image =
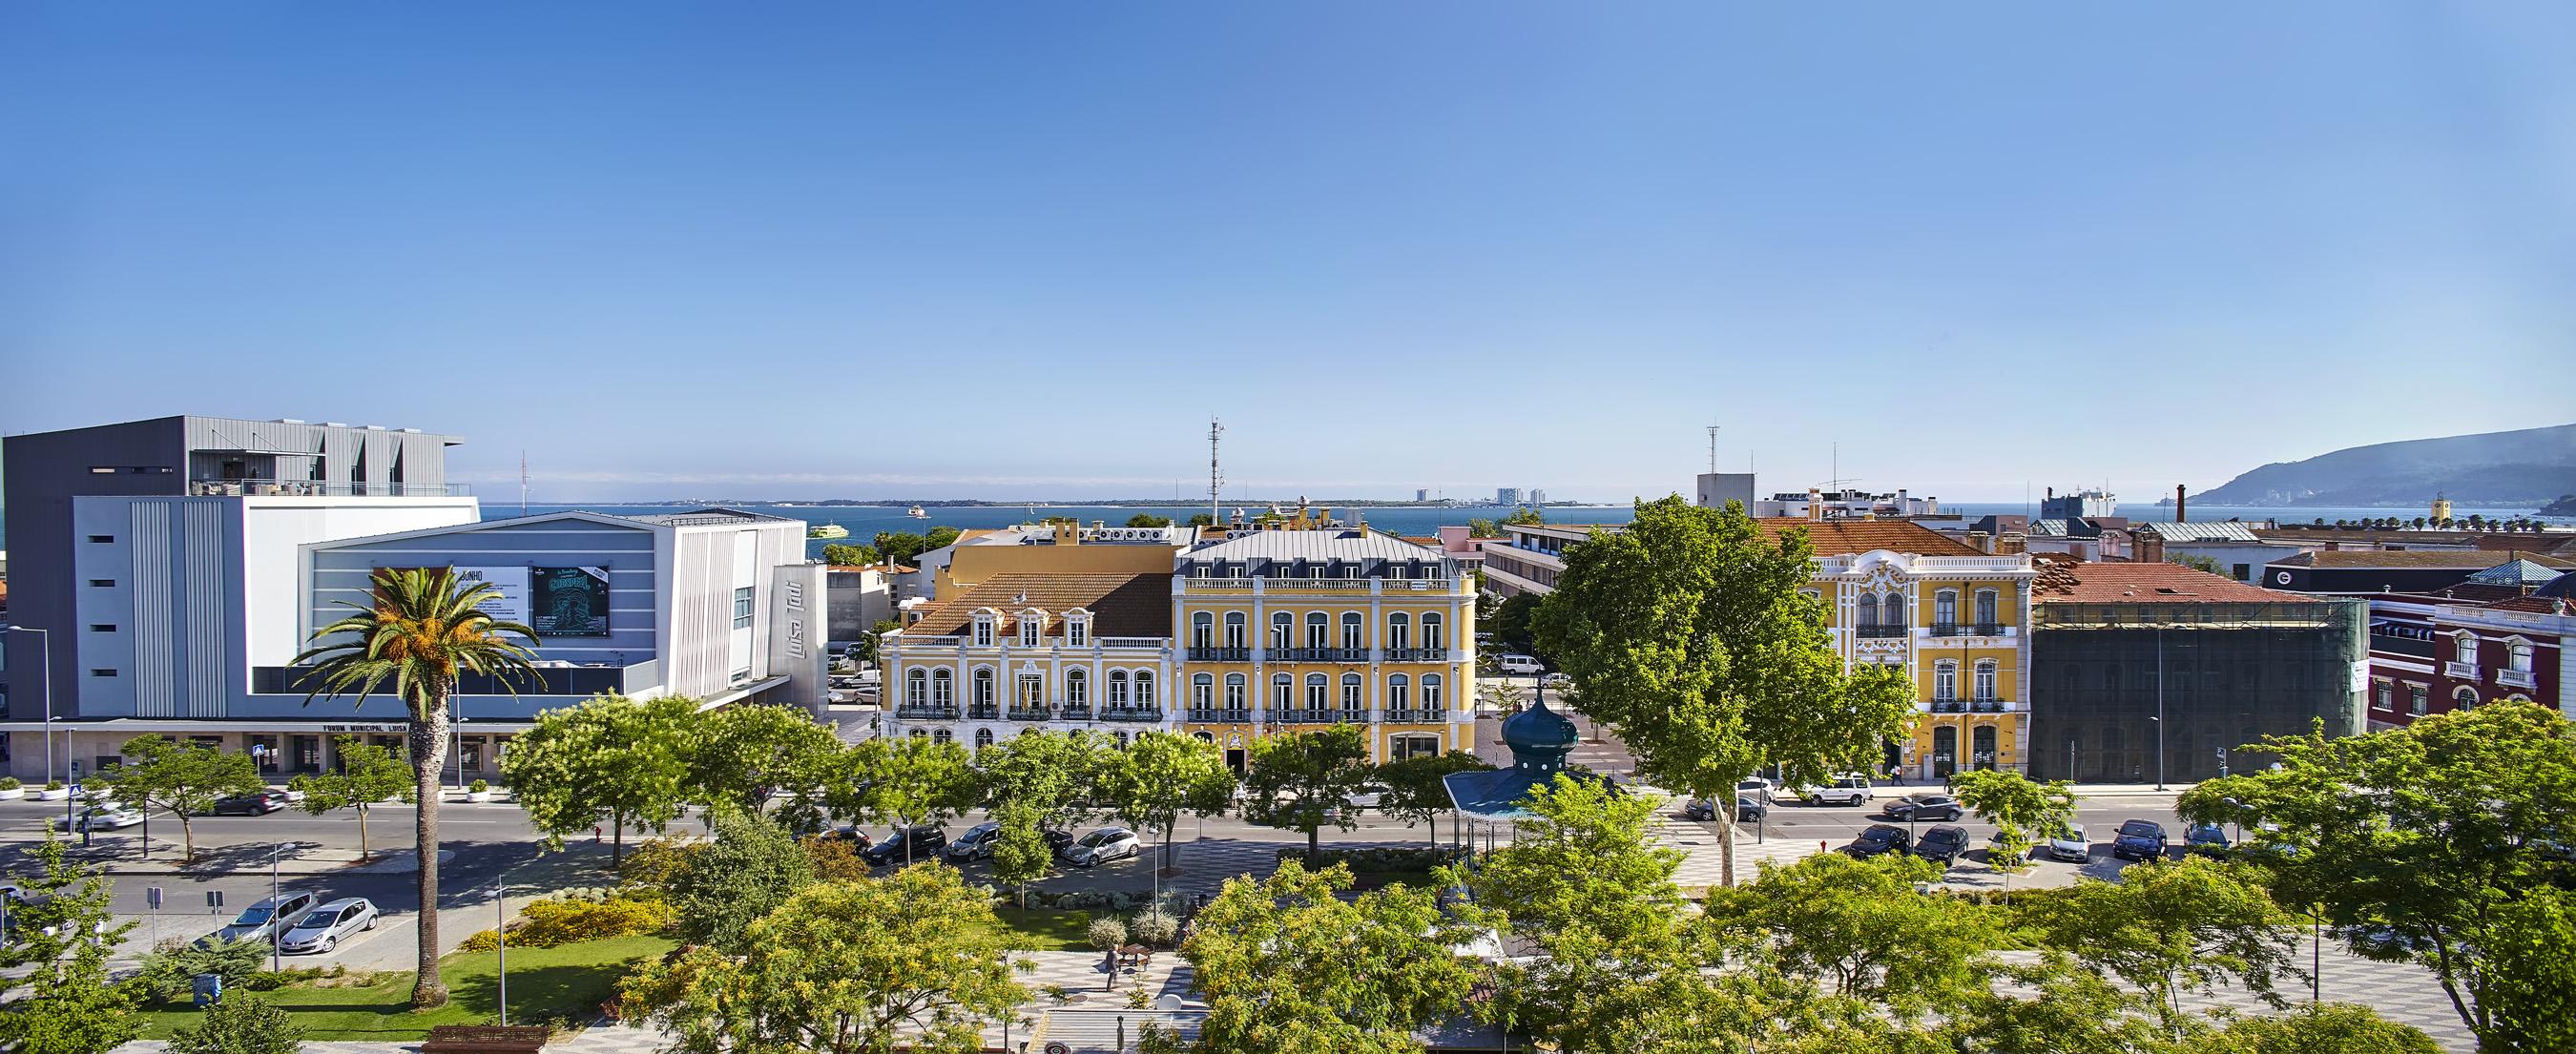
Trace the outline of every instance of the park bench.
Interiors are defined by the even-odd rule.
[[[421,1048],[424,1054],[537,1054],[551,1037],[552,1028],[544,1026],[434,1026]]]

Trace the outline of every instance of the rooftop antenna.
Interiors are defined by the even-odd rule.
[[[1210,478],[1209,489],[1211,529],[1221,525],[1224,521],[1219,512],[1221,497],[1221,476],[1219,458],[1219,446],[1222,429],[1220,420],[1212,415],[1208,437],[1210,445]]]
[[[1706,426],[1709,444],[1709,472],[1713,475],[1718,472],[1717,439],[1720,426],[1716,424]]]
[[[525,450],[523,448],[521,459],[520,498],[520,514],[523,518],[528,514],[527,507],[527,500],[529,485],[529,469]]]

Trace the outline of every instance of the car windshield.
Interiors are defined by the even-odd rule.
[[[2083,827],[2077,825],[2064,825],[2053,832],[2052,837],[2062,840],[2070,840],[2081,839],[2084,835]]]
[[[266,923],[271,917],[271,909],[264,906],[255,906],[245,910],[234,920],[233,925],[249,926]]]
[[[1114,841],[1119,837],[1119,833],[1110,831],[1095,831],[1081,838],[1081,844],[1088,847],[1098,847]]]
[[[2160,826],[2148,821],[2128,821],[2123,824],[2120,830],[2124,834],[2143,836],[2149,836],[2161,834],[2162,830]]]

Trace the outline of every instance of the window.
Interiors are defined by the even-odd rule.
[[[2476,691],[2468,687],[2464,686],[2455,690],[2453,698],[2455,709],[2463,711],[2473,709],[2480,703]]]
[[[2533,672],[2534,646],[2530,643],[2517,640],[2509,645],[2509,669],[2520,674]]]
[[[733,600],[733,628],[737,630],[746,630],[752,627],[754,601],[754,590],[751,586],[734,589]]]
[[[109,466],[91,466],[88,471],[92,474],[114,474],[118,471],[115,467]]]
[[[977,647],[989,647],[993,645],[995,637],[994,616],[988,612],[979,612],[973,618],[972,643]]]
[[[1077,668],[1069,670],[1065,673],[1065,699],[1069,706],[1088,706],[1088,674],[1085,670]]]
[[[1242,649],[1246,647],[1247,625],[1246,615],[1242,612],[1237,611],[1225,613],[1225,647],[1232,649]]]
[[[1356,651],[1364,648],[1364,618],[1359,612],[1346,612],[1341,617],[1341,648],[1347,651]]]
[[[1271,628],[1267,647],[1274,650],[1284,650],[1292,646],[1294,616],[1290,612],[1272,612],[1271,619]]]
[[[941,707],[950,707],[954,705],[953,684],[953,676],[950,670],[943,669],[932,672],[932,704]]]
[[[1438,736],[1426,734],[1408,734],[1394,737],[1391,744],[1392,752],[1396,760],[1435,756],[1440,752],[1440,740]]]
[[[1238,673],[1230,673],[1225,676],[1225,708],[1231,711],[1241,711],[1247,707],[1247,684],[1245,675]]]
[[[995,689],[993,672],[989,669],[978,669],[973,672],[971,704],[979,708],[991,708],[995,702]]]
[[[1084,647],[1089,646],[1087,615],[1068,613],[1065,617],[1065,633],[1067,645],[1074,647]]]
[[[909,731],[908,738],[915,739],[922,739],[927,738],[927,732],[922,729],[916,728]]]
[[[991,746],[995,740],[991,728],[978,728],[975,733],[974,741],[975,749],[980,753],[983,749]]]
[[[1042,617],[1030,612],[1024,612],[1019,616],[1018,629],[1019,644],[1023,647],[1035,647],[1039,645],[1043,630]]]
[[[1426,612],[1420,616],[1421,648],[1428,650],[1441,650],[1445,648],[1442,615],[1435,612]]]
[[[1107,675],[1107,704],[1112,707],[1122,707],[1128,704],[1130,683],[1129,674],[1124,670],[1112,670]]]
[[[1306,709],[1313,711],[1325,710],[1328,704],[1328,679],[1325,674],[1315,673],[1307,675],[1305,682],[1305,699]]]
[[[2373,709],[2385,711],[2393,711],[2393,685],[2386,681],[2373,681]]]
[[[98,535],[95,534],[87,536],[87,541],[94,544],[109,544],[114,542],[114,536],[110,535]]]
[[[1410,710],[1410,682],[1408,676],[1401,674],[1394,674],[1387,677],[1387,708],[1392,711]]]
[[[2408,686],[2410,697],[2410,714],[2418,716],[2428,713],[2428,691],[2426,686],[2419,684],[2411,684]]]
[[[1862,594],[1856,601],[1855,625],[1861,627],[1875,627],[1879,621],[1877,600],[1875,594]]]
[[[1387,616],[1387,636],[1383,646],[1389,649],[1409,649],[1409,636],[1410,624],[1409,615],[1399,612]]]
[[[116,584],[114,579],[90,579],[87,584],[92,587],[103,588],[113,588]]]
[[[907,705],[918,707],[928,705],[929,679],[926,670],[914,669],[907,674],[905,700]]]
[[[1134,702],[1140,707],[1150,708],[1156,704],[1155,685],[1155,676],[1152,671],[1140,670],[1134,673]]]
[[[1974,684],[1975,700],[1989,702],[1997,700],[1997,677],[1998,663],[1993,660],[1978,660],[1974,669],[1975,682]]]
[[[1285,712],[1293,707],[1293,684],[1291,676],[1286,673],[1273,674],[1272,683],[1273,691],[1271,701],[1271,707],[1274,712]]]
[[[1192,680],[1190,705],[1196,709],[1210,709],[1213,705],[1213,675],[1205,673],[1194,674]]]
[[[1421,707],[1424,711],[1435,714],[1441,711],[1443,706],[1442,698],[1443,678],[1435,673],[1422,676],[1420,685],[1421,697]]]
[[[2241,582],[2251,580],[2252,569],[2250,564],[2240,563],[2232,565],[2232,573],[2234,578]]]
[[[1902,593],[1890,593],[1882,601],[1882,619],[1885,624],[1893,626],[1906,626],[1906,602]]]
[[[1214,622],[1213,613],[1202,611],[1194,613],[1191,618],[1191,647],[1199,649],[1214,648]]]
[[[1357,672],[1342,675],[1341,682],[1341,709],[1354,713],[1364,710],[1363,697],[1363,678]]]
[[[1329,615],[1323,611],[1309,612],[1306,618],[1306,648],[1320,650],[1329,646]]]
[[[89,670],[89,675],[94,678],[112,678],[118,676],[118,671],[114,669],[104,668],[93,668]]]
[[[90,624],[88,628],[91,632],[100,633],[112,633],[116,631],[117,627],[113,624]]]
[[[2477,652],[2478,638],[2473,633],[2461,633],[2456,638],[2456,661],[2465,665],[2475,665],[2477,661]]]
[[[1950,590],[1943,590],[1936,593],[1936,609],[1933,621],[1937,625],[1954,625],[1958,622],[1956,608],[1957,594]]]
[[[1996,590],[1978,590],[1975,596],[1975,619],[1981,625],[1990,626],[1998,623],[1998,594]]]
[[[1043,676],[1035,674],[1021,674],[1016,679],[1015,705],[1022,710],[1037,710],[1045,705]]]
[[[953,738],[952,732],[945,727],[934,730],[932,735],[933,741],[944,744],[951,742]]]
[[[1956,700],[1956,663],[1948,660],[1943,660],[1936,663],[1935,668],[1934,695],[1935,701],[1948,702]]]
[[[1126,750],[1130,745],[1130,738],[1128,733],[1122,730],[1116,730],[1112,733],[1114,747],[1119,750]]]

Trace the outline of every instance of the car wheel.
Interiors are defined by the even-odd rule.
[[[375,917],[370,917],[364,925],[363,930],[371,931],[377,928],[379,919]]]

